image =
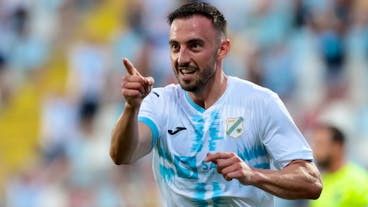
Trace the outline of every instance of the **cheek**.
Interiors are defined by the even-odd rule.
[[[328,155],[328,148],[327,148],[323,145],[322,144],[318,144],[318,145],[313,146],[313,151],[314,155],[316,158],[316,159],[325,157],[326,155],[327,153]]]
[[[331,154],[336,155],[343,153],[342,149],[336,144],[332,145],[330,148],[329,147]]]
[[[211,53],[212,54],[208,54],[200,56],[199,55],[196,59],[195,57],[195,61],[197,65],[198,66],[202,68],[214,68],[216,64],[217,56],[215,56],[215,55]]]
[[[176,63],[177,57],[176,55],[171,53],[170,56],[170,60],[173,65],[174,65],[175,61]]]
[[[170,58],[170,60],[172,68],[173,71],[176,72],[177,64],[177,60],[175,56],[171,55]]]
[[[314,154],[313,152],[315,158],[318,160],[319,160],[325,156],[324,153],[320,152],[322,151],[314,150]]]

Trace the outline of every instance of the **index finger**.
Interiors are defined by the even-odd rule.
[[[216,162],[216,160],[221,159],[226,159],[231,157],[231,154],[230,153],[218,152],[216,153],[208,153],[207,156],[204,161],[207,162]]]
[[[133,65],[127,58],[123,58],[122,60],[125,67],[128,73],[128,74],[132,75],[136,75],[141,76],[139,72],[135,69]]]

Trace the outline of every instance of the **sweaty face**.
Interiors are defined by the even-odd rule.
[[[170,55],[171,61],[176,78],[183,89],[192,92],[198,91],[205,87],[214,75],[215,74],[220,40],[217,33],[210,20],[202,16],[195,15],[192,17],[175,19],[172,23],[170,29]]]

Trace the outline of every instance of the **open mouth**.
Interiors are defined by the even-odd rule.
[[[187,74],[191,74],[195,73],[196,69],[197,68],[188,67],[184,68],[182,67],[180,68],[179,69],[180,73],[184,75]]]

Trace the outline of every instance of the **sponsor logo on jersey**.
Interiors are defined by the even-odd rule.
[[[168,132],[170,135],[174,135],[179,132],[183,130],[187,130],[186,129],[185,127],[176,127],[176,129],[174,130],[168,130]]]
[[[244,119],[241,117],[238,117],[234,118],[228,118],[226,121],[226,134],[231,137],[234,138],[238,138],[243,134],[245,130],[244,125]]]

